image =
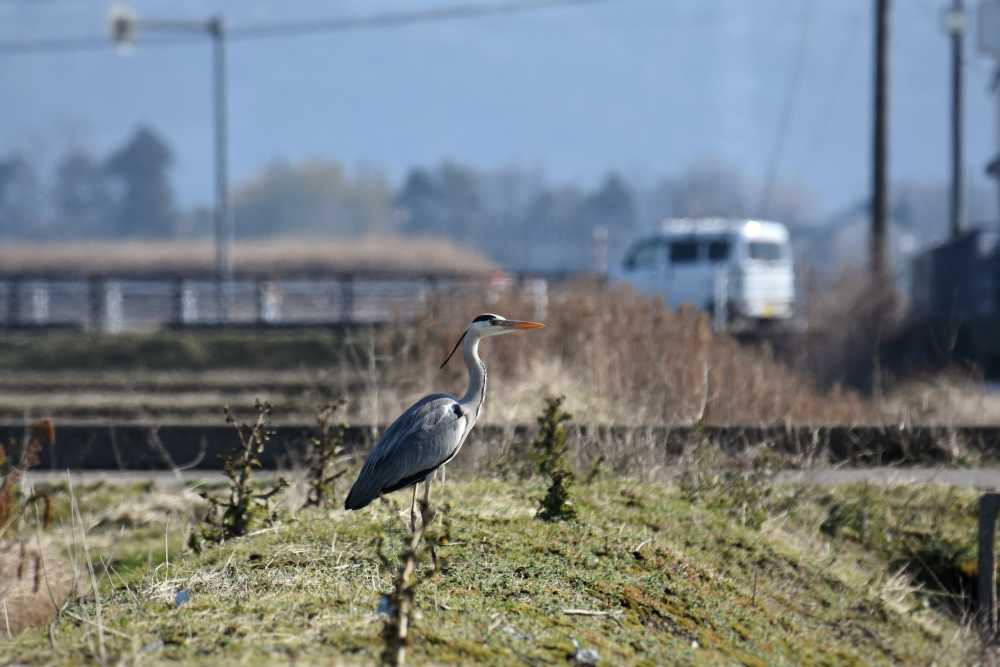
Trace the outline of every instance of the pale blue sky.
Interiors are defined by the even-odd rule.
[[[394,29],[232,43],[230,50],[231,163],[234,183],[246,178],[271,159],[335,158],[351,166],[376,166],[398,180],[408,167],[451,158],[485,168],[515,164],[541,168],[551,181],[591,184],[610,168],[647,181],[676,173],[693,162],[715,160],[736,165],[751,179],[764,181],[796,62],[800,61],[801,77],[779,163],[779,181],[803,185],[815,193],[824,212],[832,211],[867,194],[870,133],[871,0],[612,0],[604,4]],[[174,183],[183,203],[209,202],[212,193],[209,45],[143,48],[141,41],[129,56],[95,53],[0,56],[0,99],[4,100],[0,153],[19,148],[49,163],[74,143],[105,151],[122,141],[138,123],[148,123],[166,137],[176,151]],[[948,43],[941,30],[940,11],[946,0],[907,0],[894,3],[891,165],[893,180],[936,184],[948,178]],[[424,8],[431,3],[399,0],[321,2],[148,0],[132,3],[143,17],[201,17],[221,10],[231,25]],[[87,34],[102,35],[109,4],[82,0],[0,0],[0,40]],[[975,55],[970,42],[967,70],[967,158],[971,179],[985,185],[982,169],[995,147],[994,101],[986,94],[992,65]],[[801,30],[809,36],[800,50]]]

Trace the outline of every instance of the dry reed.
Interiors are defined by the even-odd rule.
[[[847,424],[873,420],[872,408],[856,394],[840,390],[822,391],[809,378],[790,369],[765,349],[744,347],[728,335],[714,334],[707,315],[692,309],[667,310],[660,301],[642,297],[625,287],[608,288],[589,283],[577,283],[549,294],[545,330],[491,341],[485,353],[492,378],[508,387],[526,387],[536,413],[544,391],[553,390],[567,395],[567,407],[583,421],[610,421],[643,424],[698,423],[746,425],[772,423]],[[485,310],[516,318],[532,318],[536,305],[520,293],[501,294],[488,306],[473,298],[439,299],[414,328],[404,327],[385,335],[380,353],[394,362],[385,383],[398,386],[461,386],[465,372],[461,364],[450,364],[443,379],[435,369],[469,320]]]
[[[241,241],[234,244],[233,261],[236,271],[254,273],[349,271],[374,271],[484,273],[495,269],[496,265],[474,251],[441,239],[386,237],[335,240],[282,238],[260,241]],[[86,242],[18,244],[0,248],[0,272],[10,274],[25,272],[48,272],[70,275],[116,272],[213,274],[214,247],[209,240],[145,241],[90,241]]]

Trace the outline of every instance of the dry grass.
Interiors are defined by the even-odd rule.
[[[53,521],[44,526],[40,515],[32,515],[0,541],[0,639],[34,629],[38,636],[46,636],[44,627],[53,621],[79,625],[100,635],[115,632],[103,626],[100,618],[102,589],[118,587],[129,590],[129,577],[136,571],[146,572],[173,553],[179,553],[193,519],[192,507],[198,500],[189,488],[161,492],[148,483],[111,486],[101,482],[74,488],[68,474],[57,483],[37,483],[30,472],[26,479],[31,491],[51,497]],[[87,610],[70,610],[65,607],[82,599],[87,601]],[[121,502],[123,490],[127,490],[128,502]],[[10,661],[9,656],[0,660],[4,664]]]
[[[961,369],[951,369],[940,373],[916,376],[898,383],[883,401],[885,412],[896,415],[896,421],[913,423],[955,426],[990,425],[1000,423],[1000,393],[987,391],[981,377]]]
[[[389,236],[346,240],[304,239],[272,239],[264,241],[240,241],[235,244],[233,255],[234,268],[241,272],[289,272],[370,271],[484,273],[495,269],[496,265],[477,253],[442,239],[393,237]],[[214,271],[214,247],[209,240],[159,241],[117,241],[25,244],[0,247],[0,272],[11,274],[26,272],[50,272],[76,275],[115,272],[210,274]]]
[[[902,303],[893,286],[873,284],[866,274],[856,272],[842,274],[833,284],[819,289],[807,289],[806,303],[809,334],[796,342],[795,349],[784,350],[782,356],[825,386],[840,384],[879,392],[885,390],[888,378],[880,360],[885,356],[885,345],[898,333],[903,317]]]
[[[490,370],[493,396],[504,396],[498,417],[522,420],[535,414],[544,393],[566,393],[567,407],[581,422],[608,421],[642,424],[677,423],[746,424],[775,423],[855,423],[873,420],[872,408],[856,394],[840,391],[822,392],[810,379],[790,369],[765,350],[746,348],[727,335],[713,334],[707,315],[691,309],[668,310],[658,301],[639,296],[627,288],[607,288],[586,284],[577,284],[550,294],[544,330],[485,342],[481,350]],[[461,363],[449,364],[445,383],[435,369],[468,321],[485,309],[523,320],[536,316],[534,303],[512,293],[487,306],[474,300],[441,302],[413,327],[387,334],[379,350],[388,368],[382,386],[405,387],[410,383],[424,389],[460,389],[466,373]]]

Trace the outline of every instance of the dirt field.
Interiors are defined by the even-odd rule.
[[[242,241],[234,243],[233,260],[235,270],[249,273],[329,271],[363,271],[367,270],[428,272],[445,271],[480,273],[496,269],[495,265],[477,253],[440,239],[369,238],[333,240],[323,239],[273,239],[265,241]],[[0,273],[17,274],[26,272],[83,275],[117,272],[206,274],[214,273],[214,248],[211,241],[145,241],[19,244],[0,248]]]

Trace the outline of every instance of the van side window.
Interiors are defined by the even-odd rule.
[[[754,241],[749,243],[749,257],[754,260],[769,261],[775,261],[783,259],[782,245],[776,242]]]
[[[711,240],[708,244],[708,257],[709,261],[714,263],[727,261],[729,257],[730,249],[729,241],[721,239],[719,240]]]
[[[663,249],[661,241],[648,241],[635,248],[626,263],[626,268],[631,271],[640,270],[652,270],[657,268],[662,262],[662,255]]]
[[[677,264],[692,263],[698,260],[698,243],[692,240],[684,240],[682,241],[673,241],[670,245],[670,260],[672,264]]]

